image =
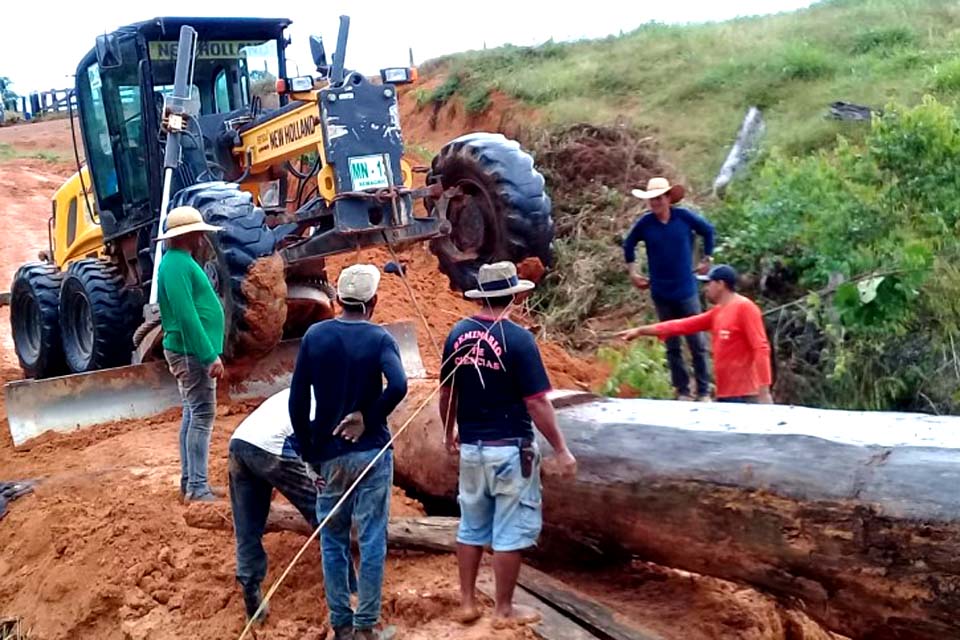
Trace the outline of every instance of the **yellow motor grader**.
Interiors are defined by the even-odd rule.
[[[553,226],[550,200],[530,155],[501,134],[471,133],[449,142],[431,162],[423,188],[413,188],[414,167],[405,160],[396,85],[414,80],[416,70],[408,67],[384,68],[376,79],[344,67],[349,19],[343,16],[335,52],[329,62],[321,38],[309,38],[316,75],[292,76],[286,59],[288,19],[239,18],[155,18],[101,36],[77,67],[75,91],[81,143],[74,138],[78,171],[53,195],[49,228],[50,247],[16,272],[10,294],[12,333],[19,362],[27,378],[40,379],[90,373],[156,359],[160,335],[153,285],[163,245],[155,241],[169,208],[191,204],[223,231],[210,235],[206,254],[197,256],[223,302],[227,325],[225,359],[255,361],[274,350],[283,338],[296,338],[313,322],[332,313],[324,257],[375,245],[401,246],[427,240],[454,290],[473,286],[478,265],[491,260],[537,258],[549,265]],[[55,383],[67,396],[85,382]],[[38,390],[29,404],[35,406],[51,398]],[[137,374],[126,370],[124,379],[136,382]]]

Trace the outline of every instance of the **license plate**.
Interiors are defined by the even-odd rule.
[[[390,186],[385,161],[385,155],[370,155],[358,157],[352,157],[348,159],[353,191],[377,188],[386,188]]]

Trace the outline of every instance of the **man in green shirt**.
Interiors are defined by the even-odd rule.
[[[205,273],[192,255],[205,243],[204,233],[220,229],[205,223],[199,211],[192,207],[177,207],[169,212],[163,232],[158,237],[165,242],[165,251],[158,270],[157,282],[159,307],[164,334],[163,343],[165,357],[171,372],[177,380],[183,406],[183,415],[180,433],[181,497],[186,501],[213,501],[215,497],[207,478],[209,445],[216,411],[216,380],[223,375],[224,369],[220,357],[224,341],[224,313],[218,297]]]

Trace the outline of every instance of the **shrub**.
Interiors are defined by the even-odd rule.
[[[851,52],[857,54],[876,53],[889,54],[895,50],[914,44],[916,40],[916,36],[910,29],[900,26],[893,27],[873,28],[861,31],[855,35],[851,48]]]
[[[598,350],[598,357],[610,366],[612,371],[601,392],[608,396],[638,397],[654,399],[668,399],[673,397],[673,391],[665,363],[666,359],[665,347],[658,339],[640,339],[626,348],[618,349],[606,347]]]
[[[837,66],[832,56],[820,48],[805,44],[795,44],[789,46],[783,51],[779,69],[781,78],[785,80],[813,80],[831,76],[835,71]]]

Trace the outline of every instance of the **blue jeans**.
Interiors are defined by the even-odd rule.
[[[387,528],[393,476],[393,462],[392,451],[388,450],[374,465],[327,523],[321,533],[321,547],[326,599],[330,613],[331,625],[335,628],[351,626],[358,629],[372,629],[379,621],[381,606],[381,594],[387,546]],[[375,457],[379,450],[349,452],[321,463],[318,470],[325,483],[317,502],[317,518],[322,521]],[[360,555],[358,590],[358,607],[356,613],[350,608],[348,567],[351,562],[351,525],[355,520],[358,528]]]
[[[317,489],[301,459],[280,457],[244,441],[234,439],[230,441],[228,461],[230,496],[236,542],[236,578],[245,590],[257,590],[264,579],[267,569],[267,556],[261,543],[270,507],[274,487],[296,508],[313,528],[317,526],[316,511]]]
[[[666,340],[667,359],[671,375],[672,385],[678,395],[690,395],[690,380],[682,353],[681,341],[679,337],[671,337]],[[687,344],[691,353],[696,380],[698,396],[705,396],[710,394],[710,378],[706,354],[707,350],[703,334],[697,333],[686,336]],[[695,295],[685,300],[677,301],[667,300],[654,297],[653,300],[658,319],[664,321],[684,318],[702,313],[699,297]]]
[[[734,396],[719,398],[717,398],[717,402],[722,403],[735,403],[756,404],[758,396],[754,395],[752,396]]]
[[[210,442],[216,410],[216,380],[209,376],[207,367],[194,356],[180,354],[165,350],[164,354],[171,374],[176,378],[183,406],[182,420],[179,439],[181,466],[181,493],[200,496],[211,492],[208,482],[208,458]]]
[[[491,546],[495,552],[519,551],[535,545],[542,527],[542,494],[539,468],[540,455],[538,450],[529,478],[522,475],[520,450],[518,446],[489,446],[463,443],[460,452],[458,499],[461,515],[457,536],[458,543],[474,546]]]

